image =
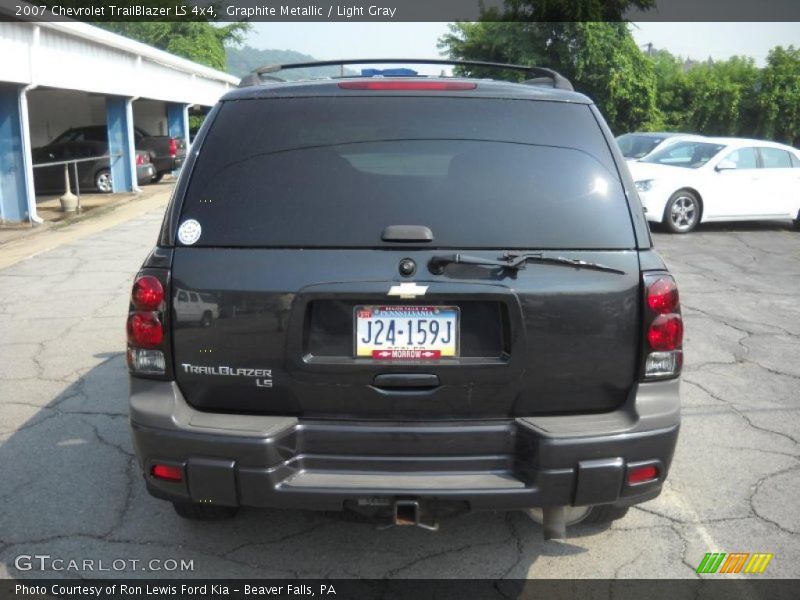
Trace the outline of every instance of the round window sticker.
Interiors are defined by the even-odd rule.
[[[183,222],[178,229],[178,238],[181,243],[185,245],[192,245],[198,241],[201,235],[201,226],[199,222],[193,219],[190,219]]]

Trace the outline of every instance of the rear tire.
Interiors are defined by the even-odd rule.
[[[586,517],[579,522],[582,524],[595,524],[608,523],[625,517],[629,509],[628,507],[620,507],[613,505],[597,505],[599,506],[594,506]]]
[[[680,190],[671,196],[665,208],[662,223],[667,230],[672,233],[684,234],[690,232],[695,229],[700,220],[701,210],[700,202],[697,196],[693,193],[687,190]]]
[[[213,317],[211,313],[212,312],[206,311],[202,314],[201,323],[202,327],[207,328],[211,326],[213,322]]]
[[[198,520],[205,521],[229,519],[234,517],[238,511],[238,507],[233,507],[212,505],[187,502],[173,502],[173,506],[175,511],[180,517],[191,520]]]
[[[160,172],[155,175],[151,180],[152,183],[159,183],[163,178],[165,174],[164,172]]]
[[[584,521],[592,510],[592,508],[583,506],[581,507],[565,506],[565,522],[567,526],[575,525]],[[530,508],[525,511],[532,520],[540,525],[543,525],[543,509],[539,507]]]

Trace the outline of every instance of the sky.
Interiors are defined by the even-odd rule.
[[[440,56],[436,44],[438,39],[447,32],[447,23],[268,23],[254,23],[254,29],[249,35],[247,43],[256,48],[285,49],[298,51],[322,59],[378,57],[435,58]],[[769,49],[777,45],[800,45],[800,23],[647,23],[636,23],[631,27],[634,38],[641,46],[652,42],[655,48],[666,49],[679,56],[702,60],[709,58],[725,59],[733,55],[746,55],[755,58],[758,65],[763,67]]]

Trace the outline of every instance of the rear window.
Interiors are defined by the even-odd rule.
[[[181,220],[196,219],[203,229],[197,246],[258,247],[381,247],[381,232],[389,225],[424,225],[433,231],[432,248],[631,248],[635,243],[626,199],[607,144],[589,106],[561,102],[440,97],[339,97],[238,100],[223,104],[204,142],[187,189]]]
[[[791,168],[793,167],[790,153],[788,152],[777,148],[765,147],[761,147],[759,150],[761,154],[763,163],[763,168]]]
[[[665,138],[660,136],[651,136],[632,134],[624,134],[616,139],[621,152],[627,158],[639,159],[647,155],[655,149]]]

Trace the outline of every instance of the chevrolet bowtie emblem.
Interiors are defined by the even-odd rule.
[[[424,296],[429,286],[422,286],[412,282],[405,282],[398,285],[393,285],[387,294],[389,296],[397,296],[403,299],[412,299],[418,296]]]

